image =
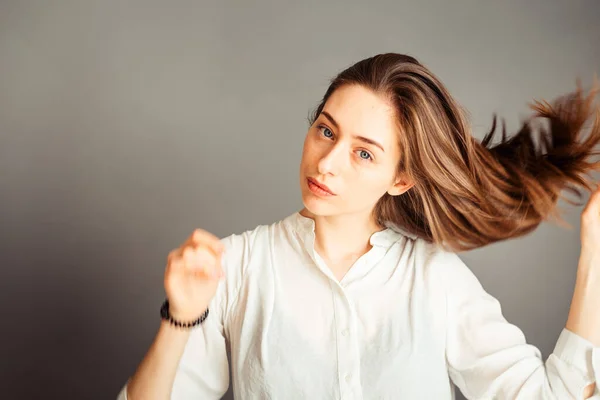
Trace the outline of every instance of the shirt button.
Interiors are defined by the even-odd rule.
[[[351,375],[349,374],[348,373],[345,377],[346,382],[349,383],[351,380]]]
[[[347,336],[349,333],[348,329],[344,329],[342,332],[343,337],[344,336]]]

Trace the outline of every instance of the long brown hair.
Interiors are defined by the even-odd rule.
[[[397,173],[415,182],[412,188],[399,196],[383,195],[374,209],[374,216],[381,225],[391,222],[407,232],[452,251],[470,250],[495,242],[525,235],[535,229],[542,221],[553,217],[556,222],[567,225],[556,206],[560,196],[572,205],[582,205],[562,195],[563,190],[573,193],[580,201],[583,187],[591,192],[594,188],[588,175],[594,170],[600,169],[600,162],[590,161],[591,156],[600,154],[593,150],[600,140],[600,113],[593,100],[598,90],[597,84],[586,96],[578,81],[577,90],[550,103],[543,101],[534,101],[531,106],[535,112],[516,134],[508,137],[504,128],[499,144],[491,144],[496,128],[496,115],[491,129],[480,143],[473,137],[464,112],[439,79],[414,58],[403,54],[387,53],[377,55],[360,61],[341,72],[334,78],[319,105],[309,118],[311,126],[318,117],[331,94],[343,85],[361,85],[385,97],[395,109],[401,155]],[[594,120],[587,139],[581,138],[591,116]],[[549,124],[535,128],[533,122],[545,118]],[[539,132],[539,144],[534,142],[535,132]]]

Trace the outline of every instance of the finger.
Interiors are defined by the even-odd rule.
[[[206,247],[203,246],[196,249],[195,254],[195,261],[197,264],[202,266],[207,275],[213,277],[217,277],[219,273],[221,256],[215,255],[213,251]]]
[[[202,229],[196,229],[189,238],[189,242],[195,245],[199,245],[202,244],[207,246],[218,255],[224,250],[224,246],[220,239],[216,236],[211,233],[206,231]]]
[[[205,274],[204,270],[205,268],[205,263],[200,263],[197,261],[196,252],[197,252],[195,248],[191,246],[187,246],[182,250],[182,254],[181,259],[186,270],[195,274],[201,273]]]
[[[206,280],[216,280],[220,279],[224,276],[224,272],[215,269],[213,273],[209,273],[204,270],[196,270],[192,272],[192,276],[196,278],[200,278]]]
[[[165,270],[165,278],[168,278],[172,276],[175,272],[182,271],[185,269],[185,264],[181,258],[179,257],[174,257],[168,264],[166,269]]]
[[[206,246],[202,245],[196,248],[189,246],[184,249],[182,254],[182,258],[188,270],[197,276],[203,276],[207,278],[218,278],[220,275],[220,263],[221,257],[215,255],[213,251]]]
[[[176,258],[180,257],[181,251],[182,250],[178,248],[171,251],[169,253],[167,257],[167,264],[171,264]]]
[[[596,189],[591,195],[588,201],[586,206],[584,207],[583,214],[586,215],[590,216],[594,215],[595,216],[599,214],[600,212],[600,184]]]

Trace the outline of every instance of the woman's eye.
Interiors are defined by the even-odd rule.
[[[359,153],[359,155],[362,159],[367,160],[368,160],[372,159],[371,154],[364,150],[361,150]]]
[[[332,138],[333,136],[333,134],[330,129],[324,126],[320,126],[319,128],[322,132],[324,136],[328,138]]]

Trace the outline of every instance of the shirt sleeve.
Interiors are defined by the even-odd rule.
[[[220,284],[210,306],[209,316],[202,324],[193,328],[178,366],[170,398],[179,400],[196,399],[221,399],[229,387],[229,364],[227,354],[227,324],[230,313],[237,303],[246,261],[249,255],[248,232],[238,235],[232,235],[222,239],[225,249],[222,262],[225,273],[225,277]],[[122,388],[116,400],[127,400],[127,393],[128,381]]]
[[[468,399],[583,399],[583,392],[588,385],[598,380],[600,372],[600,350],[583,338],[563,328],[553,352],[544,363],[539,349],[527,343],[523,332],[504,318],[499,301],[485,291],[473,273],[455,253],[440,251],[440,273],[445,277],[447,327],[446,338],[446,356],[450,378]],[[597,386],[592,399],[600,400]]]

